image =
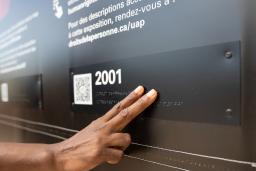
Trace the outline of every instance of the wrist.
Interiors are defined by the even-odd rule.
[[[61,143],[57,143],[55,144],[51,144],[48,146],[48,150],[50,151],[52,158],[52,169],[50,170],[57,171],[65,171],[64,166],[64,162],[62,158],[61,157]]]
[[[90,157],[89,157],[87,163],[86,161],[82,161],[81,159],[86,159],[86,151],[82,158],[80,157],[81,153],[78,146],[72,143],[74,142],[68,140],[71,140],[69,139],[67,140],[62,142],[55,144],[50,145],[49,147],[53,157],[53,165],[54,171],[72,171],[89,170],[93,167],[91,167],[91,162],[88,162],[90,159]]]

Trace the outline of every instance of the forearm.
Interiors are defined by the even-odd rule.
[[[30,144],[8,143],[0,143],[0,170],[3,171],[11,171],[15,170],[24,171],[55,171],[57,170],[55,162],[54,147],[54,145],[38,144]]]
[[[122,133],[122,130],[137,116],[155,101],[157,97],[157,93],[153,88],[151,91],[144,95],[144,88],[140,86],[115,106],[103,116],[94,121],[85,128],[70,138],[57,144],[48,145],[44,144],[18,144],[0,143],[0,170],[4,171],[81,171],[90,170],[102,163],[117,164],[121,159],[126,149],[131,144],[131,138],[129,134]]]

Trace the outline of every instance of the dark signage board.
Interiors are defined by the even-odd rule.
[[[159,97],[156,102],[125,129],[132,137],[132,143],[121,163],[116,166],[102,165],[94,170],[109,170],[174,171],[178,170],[201,171],[254,171],[256,159],[255,94],[255,34],[256,2],[249,0],[112,0],[47,0],[43,1],[31,0],[24,2],[16,0],[1,0],[0,6],[0,141],[53,143],[66,139],[106,112],[139,85],[143,85],[147,91],[153,88],[158,89]]]
[[[213,123],[220,124],[240,124],[240,92],[240,57],[240,43],[237,42],[221,44],[162,53],[114,61],[76,68],[71,71],[72,103],[74,110],[87,111],[91,113],[104,113],[128,94],[137,85],[143,85],[147,88],[152,88],[156,87],[160,93],[159,98],[155,105],[151,110],[146,111],[145,116],[162,119]],[[228,51],[232,52],[232,58],[226,58],[224,54]]]

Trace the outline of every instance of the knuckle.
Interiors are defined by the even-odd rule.
[[[97,127],[98,128],[94,130],[96,131],[101,131],[107,128],[108,127],[108,123],[102,123],[101,126]]]
[[[97,136],[95,139],[95,144],[99,149],[103,144],[103,138],[101,136]]]
[[[129,114],[129,109],[127,108],[125,109],[124,109],[120,112],[120,116],[124,118],[127,118]]]
[[[131,93],[133,97],[138,97],[140,95],[134,91]]]
[[[91,122],[91,126],[92,124],[93,126],[98,124],[98,120],[95,120]]]
[[[122,102],[118,102],[115,106],[115,108],[114,106],[115,110],[120,111],[123,109],[123,103]]]
[[[132,103],[136,98],[137,100],[138,94],[134,92],[133,92],[127,96],[127,103]]]
[[[102,149],[97,147],[93,150],[91,150],[92,159],[93,158],[98,158],[102,156]]]
[[[135,92],[133,92],[128,96],[130,101],[131,100],[132,100],[138,97],[138,94]]]
[[[100,117],[94,121],[97,122],[95,123],[100,124],[105,123],[104,117]]]

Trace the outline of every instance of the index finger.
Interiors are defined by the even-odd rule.
[[[119,112],[128,107],[136,101],[143,95],[144,91],[144,87],[143,86],[139,86],[133,91],[125,98],[120,102],[117,104],[103,116],[102,115],[102,119],[105,121],[109,121],[110,120],[118,114]]]
[[[116,132],[118,132],[125,128],[128,124],[142,112],[147,108],[156,100],[157,96],[157,91],[153,89],[151,91],[146,94],[130,106],[122,110],[121,112],[108,122],[108,124],[110,127],[111,131]]]

